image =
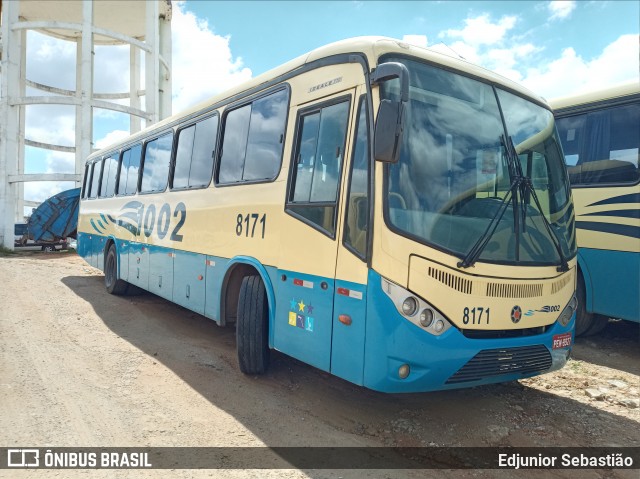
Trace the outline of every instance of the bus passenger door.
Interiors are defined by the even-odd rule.
[[[338,225],[340,185],[344,169],[344,159],[350,135],[349,119],[354,108],[354,89],[327,97],[313,104],[308,104],[289,115],[296,117],[295,136],[285,208],[286,213],[282,217],[278,280],[275,288],[277,297],[273,339],[274,348],[325,371],[331,370],[331,347],[333,323],[333,306],[335,290],[335,276],[339,231]]]
[[[365,333],[368,277],[367,256],[368,252],[370,199],[369,184],[370,159],[366,95],[362,94],[359,99],[356,112],[355,134],[350,151],[350,160],[344,165],[345,172],[341,191],[342,201],[341,216],[336,271],[331,360],[331,371],[334,375],[363,386],[365,346]]]

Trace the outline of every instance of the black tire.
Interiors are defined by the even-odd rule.
[[[55,246],[51,245],[44,245],[46,246],[42,246],[42,251],[47,252],[53,252],[56,250]]]
[[[578,303],[576,313],[575,336],[583,336],[594,324],[594,314],[586,311],[586,293],[584,281],[582,274],[578,274],[577,291],[577,299]]]
[[[595,335],[603,331],[609,322],[609,318],[605,316],[598,314],[594,314],[593,320],[592,324],[588,330],[583,333],[583,336],[588,336]]]
[[[127,282],[118,278],[118,259],[115,246],[112,244],[109,248],[105,262],[105,286],[108,293],[116,295],[122,295],[127,292],[129,285]]]
[[[270,353],[268,345],[268,304],[264,286],[260,276],[245,276],[241,284],[238,302],[236,333],[237,348],[240,370],[246,374],[262,374],[266,372],[269,365]]]

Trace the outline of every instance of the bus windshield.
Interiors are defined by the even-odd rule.
[[[558,242],[565,259],[576,255],[573,208],[570,198],[569,186],[551,112],[523,98],[486,83],[408,59],[386,58],[404,64],[410,72],[410,91],[406,114],[403,141],[398,162],[387,167],[385,214],[391,228],[399,233],[463,258],[484,235],[486,242],[478,256],[478,260],[493,263],[550,265],[562,263],[557,248]],[[383,84],[381,98],[397,98],[400,83],[395,80]],[[509,195],[514,180],[520,174],[530,181],[531,188]],[[485,236],[493,219],[497,222],[496,230]],[[506,146],[512,142],[516,151],[510,156]],[[551,228],[546,228],[543,215]]]

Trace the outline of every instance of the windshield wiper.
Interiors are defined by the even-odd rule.
[[[466,255],[457,265],[459,268],[467,268],[473,266],[493,235],[507,208],[510,200],[513,200],[514,222],[514,229],[516,236],[516,251],[519,251],[519,241],[517,203],[517,194],[521,187],[520,183],[523,177],[517,156],[514,158],[511,154],[505,136],[501,134],[500,139],[504,147],[509,173],[512,180],[511,185],[502,200],[496,213],[483,234],[479,238]]]
[[[569,271],[568,263],[562,249],[560,242],[546,217],[545,217],[539,200],[533,187],[531,179],[523,174],[522,169],[512,138],[501,135],[501,141],[504,147],[509,171],[512,181],[509,189],[501,201],[499,208],[486,229],[466,255],[456,266],[466,269],[475,263],[493,235],[507,208],[509,201],[513,200],[514,224],[514,230],[516,237],[516,261],[519,256],[520,230],[519,224],[522,220],[522,233],[526,228],[527,202],[527,193],[534,200],[549,236],[560,258],[559,272]],[[518,193],[521,197],[518,202]],[[520,205],[520,211],[517,210]]]
[[[568,262],[562,250],[560,241],[543,212],[541,205],[534,187],[530,178],[522,174],[521,167],[512,137],[508,136],[508,145],[505,141],[505,147],[507,151],[507,157],[511,157],[510,164],[514,159],[517,164],[518,180],[520,190],[522,213],[522,231],[525,232],[526,215],[527,205],[525,201],[527,192],[533,199],[546,230],[557,252],[560,259],[560,264],[557,268],[558,272],[565,272],[569,270]]]
[[[509,201],[514,193],[519,187],[517,178],[514,178],[509,189],[503,198],[496,213],[492,219],[484,233],[480,237],[467,254],[457,265],[459,268],[467,268],[473,265],[488,243],[491,237],[494,233],[508,206]]]

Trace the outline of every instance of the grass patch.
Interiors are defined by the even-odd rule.
[[[579,360],[575,360],[571,358],[570,358],[567,364],[570,369],[571,370],[578,373],[584,371],[584,369],[583,362]]]
[[[15,254],[16,253],[12,250],[11,250],[3,245],[0,245],[0,256],[7,256]]]

